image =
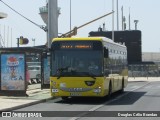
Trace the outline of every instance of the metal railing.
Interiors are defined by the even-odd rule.
[[[159,65],[153,64],[154,65],[149,64],[147,65],[129,65],[128,67],[129,71],[128,76],[131,77],[160,77],[160,70],[158,66]]]

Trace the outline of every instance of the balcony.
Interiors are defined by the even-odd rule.
[[[40,13],[38,13],[42,16],[41,17],[46,25],[47,23],[48,25],[48,4],[45,4],[47,5],[39,8]],[[57,18],[60,14],[60,9],[62,9],[58,7],[57,14]]]
[[[41,7],[39,8],[40,14],[43,13],[48,13],[48,7],[46,6]]]
[[[48,6],[47,5],[39,8],[40,13],[38,13],[42,16],[41,17],[46,25],[47,23],[48,25]]]

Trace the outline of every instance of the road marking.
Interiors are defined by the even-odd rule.
[[[94,107],[87,111],[94,111],[95,111],[110,103],[125,96],[132,92],[142,88],[146,86],[152,82],[147,82],[147,83],[137,88],[137,87],[134,89],[133,89],[130,91],[121,95],[116,97],[116,98],[113,99],[103,103],[104,104],[98,105]],[[87,112],[86,110],[86,112],[78,115],[78,117],[74,117],[69,120],[77,120],[84,116],[84,115],[89,114]]]
[[[129,88],[135,89],[139,88],[139,86],[133,86]]]
[[[153,87],[154,86],[148,86],[144,87],[144,89],[149,89]]]

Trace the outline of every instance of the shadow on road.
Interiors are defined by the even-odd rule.
[[[118,98],[120,99],[115,99],[114,101],[107,104],[108,105],[129,105],[133,104],[137,101],[143,96],[147,93],[145,92],[131,92],[127,94],[122,97]]]
[[[60,103],[73,104],[81,104],[96,105],[102,104],[111,105],[128,105],[133,104],[143,96],[145,96],[143,95],[147,92],[132,92],[128,93],[128,91],[124,91],[126,92],[120,94],[119,92],[112,94],[111,98],[104,97],[104,98],[88,97],[80,97],[70,98],[67,100],[60,100],[55,103],[59,103],[62,104]]]

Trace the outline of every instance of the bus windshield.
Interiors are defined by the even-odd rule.
[[[54,52],[52,54],[52,70],[51,72],[52,76],[62,77],[65,76],[76,76],[74,77],[83,76],[89,76],[93,78],[98,76],[102,76],[102,51],[100,50],[66,50],[60,49],[62,50],[54,50]]]

